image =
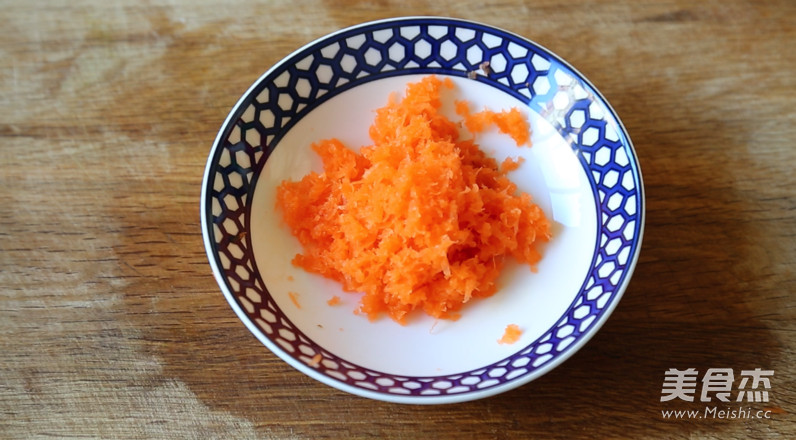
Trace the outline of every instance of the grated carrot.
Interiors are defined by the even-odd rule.
[[[321,354],[320,353],[316,353],[313,357],[307,364],[313,367],[317,367],[319,365],[323,358]]]
[[[334,306],[340,303],[341,302],[341,298],[339,296],[335,295],[327,301],[327,304],[331,306]]]
[[[497,341],[501,344],[512,344],[518,341],[523,333],[519,326],[515,324],[509,324],[505,329],[502,337]]]
[[[506,173],[518,169],[520,165],[524,162],[524,158],[520,156],[517,160],[510,158],[507,158],[501,163],[500,168],[501,172]]]
[[[373,321],[384,313],[403,325],[412,311],[421,310],[434,318],[455,319],[463,305],[472,299],[492,296],[497,290],[496,280],[508,257],[532,266],[542,258],[534,245],[550,238],[550,225],[541,209],[505,175],[511,164],[500,165],[481,151],[472,139],[460,140],[458,125],[440,113],[440,89],[453,87],[452,81],[431,75],[408,85],[403,100],[393,95],[383,108],[378,109],[369,131],[373,144],[356,153],[336,139],[323,140],[311,146],[323,161],[323,173],[312,172],[299,181],[283,181],[277,189],[277,206],[293,235],[297,237],[304,250],[293,259],[293,265],[340,282],[345,291],[363,292],[357,313],[364,313]],[[507,129],[513,138],[520,131],[531,132],[526,120],[489,116],[490,122]],[[525,142],[521,136],[516,136],[516,143]],[[499,114],[514,115],[513,110]]]
[[[289,290],[288,294],[290,299],[297,308],[301,309],[301,305],[299,301],[299,294],[295,292]]]
[[[471,133],[479,133],[485,131],[489,125],[495,125],[501,133],[507,134],[515,141],[518,146],[526,145],[531,147],[530,134],[531,132],[529,124],[518,108],[513,108],[499,112],[495,112],[487,109],[476,113],[471,113],[467,102],[463,101],[456,101],[455,105],[455,109],[458,114],[464,118],[464,124]]]

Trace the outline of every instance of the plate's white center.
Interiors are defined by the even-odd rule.
[[[354,315],[361,294],[345,293],[337,283],[294,267],[290,260],[302,250],[274,208],[276,187],[283,179],[298,180],[311,171],[321,171],[321,162],[309,146],[314,142],[335,136],[353,150],[369,144],[368,130],[376,109],[384,105],[393,91],[403,94],[406,83],[420,80],[421,75],[406,75],[363,84],[325,102],[296,124],[280,142],[269,158],[259,178],[252,202],[251,233],[254,255],[263,281],[286,316],[303,332],[327,351],[349,362],[390,374],[412,376],[437,376],[478,369],[511,355],[535,340],[560,320],[576,296],[586,277],[596,246],[597,221],[594,197],[584,171],[568,143],[538,114],[519,101],[486,85],[469,79],[453,78],[456,88],[443,94],[446,110],[452,108],[452,99],[467,99],[475,112],[485,107],[496,110],[518,107],[528,114],[533,132],[533,148],[517,147],[510,138],[495,131],[478,135],[476,141],[484,151],[501,161],[506,157],[525,157],[525,162],[510,175],[521,191],[528,192],[553,222],[553,239],[543,248],[543,258],[535,274],[528,267],[509,263],[501,277],[501,289],[491,298],[471,301],[464,309],[458,321],[439,321],[419,313],[404,327],[385,317],[373,323],[363,315]],[[510,346],[497,343],[507,324],[518,324],[523,331],[520,341]],[[326,301],[334,295],[341,296],[342,303],[330,307]],[[298,293],[299,308],[291,301],[288,292]]]

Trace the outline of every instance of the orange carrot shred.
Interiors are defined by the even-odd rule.
[[[308,364],[313,367],[317,367],[320,363],[322,359],[322,355],[320,353],[316,353],[313,357],[309,362]]]
[[[410,312],[421,311],[435,318],[457,319],[461,308],[472,299],[489,297],[497,291],[497,278],[509,257],[532,267],[541,259],[535,245],[550,238],[550,224],[541,209],[506,176],[507,172],[521,161],[506,160],[502,165],[487,155],[470,139],[459,139],[459,125],[441,113],[440,89],[455,87],[450,79],[442,80],[433,75],[408,85],[403,98],[393,96],[385,106],[377,110],[369,132],[372,143],[356,153],[336,139],[323,140],[311,146],[323,162],[323,171],[310,173],[298,181],[285,180],[277,187],[276,204],[291,232],[301,244],[303,250],[293,258],[293,265],[339,282],[345,291],[364,293],[355,312],[374,320],[384,313],[404,325]],[[530,132],[527,120],[515,109],[499,113],[486,111],[470,115],[467,102],[456,102],[456,110],[466,121],[484,119],[484,124],[495,124],[519,143],[526,142]]]
[[[335,295],[327,301],[327,304],[331,306],[334,306],[340,303],[341,302],[341,298],[339,296]]]
[[[522,334],[523,333],[519,326],[515,324],[510,324],[506,326],[503,336],[497,341],[501,344],[512,344],[518,341]]]
[[[456,113],[463,117],[466,128],[473,134],[483,132],[491,125],[495,125],[501,133],[507,134],[515,141],[518,146],[526,145],[531,146],[530,136],[531,132],[530,125],[518,108],[513,108],[499,112],[495,112],[487,109],[475,113],[471,113],[468,104],[462,100],[455,103],[455,109]]]
[[[525,160],[522,156],[515,160],[509,157],[502,162],[500,166],[500,170],[505,173],[516,170]]]
[[[299,300],[299,294],[295,292],[289,290],[288,294],[290,299],[295,306],[300,309],[302,308],[300,303]]]

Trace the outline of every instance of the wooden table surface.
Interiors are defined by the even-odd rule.
[[[0,0],[0,431],[0,438],[186,438],[346,439],[367,438],[433,439],[586,438],[796,438],[796,178],[796,4],[792,1],[517,1],[310,1],[23,1]],[[220,125],[241,94],[272,64],[307,42],[341,28],[370,20],[401,15],[441,15],[474,19],[521,34],[556,52],[588,76],[613,105],[634,141],[644,175],[647,200],[646,238],[633,280],[610,320],[584,348],[550,374],[505,394],[473,402],[438,406],[413,406],[372,401],[335,390],[299,373],[263,347],[234,315],[211,274],[199,228],[199,193],[207,154]],[[768,402],[716,404],[678,399],[661,403],[666,370],[695,368],[701,380],[711,368],[729,368],[735,373],[734,397],[743,370],[771,370]],[[706,418],[664,417],[667,410],[695,410]],[[741,410],[722,418],[721,410]]]

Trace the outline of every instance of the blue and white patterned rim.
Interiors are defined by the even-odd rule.
[[[630,140],[610,105],[580,73],[549,51],[517,35],[474,22],[446,18],[412,17],[368,23],[339,31],[303,47],[266,72],[237,103],[219,132],[208,159],[202,190],[202,230],[213,272],[230,304],[249,329],[271,350],[302,372],[336,388],[370,398],[403,403],[449,403],[487,397],[522,385],[554,368],[587,342],[615,308],[629,281],[639,254],[644,224],[644,195],[640,169]],[[491,72],[475,79],[523,101],[549,121],[572,146],[590,181],[595,198],[598,222],[598,241],[588,274],[577,297],[559,321],[534,342],[499,362],[471,371],[445,376],[402,377],[357,366],[324,350],[293,325],[274,302],[258,272],[247,227],[250,223],[250,204],[258,175],[272,151],[292,126],[321,103],[357,85],[387,77],[411,74],[433,74],[465,77],[488,59]],[[307,364],[318,353],[324,359],[314,368]]]

